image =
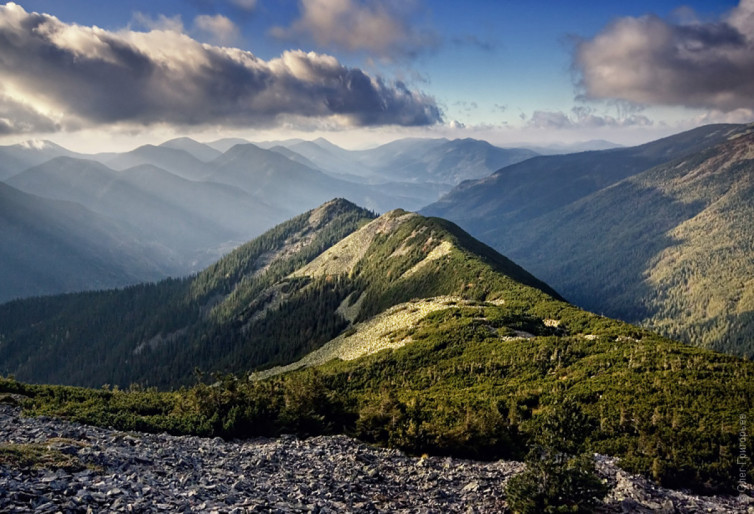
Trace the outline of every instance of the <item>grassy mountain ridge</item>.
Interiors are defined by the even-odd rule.
[[[320,347],[350,325],[340,311],[351,304],[355,320],[364,320],[394,305],[415,298],[452,294],[467,298],[499,298],[536,303],[557,293],[516,265],[470,237],[453,224],[395,210],[361,227],[372,215],[346,201],[337,200],[288,221],[238,249],[194,277],[134,287],[123,290],[15,302],[0,309],[0,362],[4,370],[27,380],[94,385],[111,382],[123,386],[136,382],[166,386],[190,382],[196,365],[209,370],[239,371],[289,363]],[[51,350],[65,363],[57,367],[47,366]],[[355,253],[350,256],[345,247],[351,244]],[[78,357],[64,359],[66,352]],[[100,363],[93,371],[92,359]]]

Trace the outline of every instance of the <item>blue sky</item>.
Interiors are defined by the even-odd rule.
[[[601,138],[623,143],[640,142],[705,123],[754,121],[752,62],[754,1],[591,1],[299,0],[180,0],[101,2],[81,0],[19,0],[12,10],[6,4],[0,14],[0,31],[31,39],[15,49],[0,40],[0,73],[11,78],[0,93],[0,143],[40,136],[74,146],[98,145],[107,147],[186,134],[204,140],[230,135],[260,140],[291,136],[309,138],[322,136],[348,146],[368,145],[403,136],[483,138],[497,144],[574,142]],[[261,61],[264,77],[250,63],[243,74],[235,68],[240,51]],[[114,62],[123,55],[112,51],[133,44],[128,62]],[[150,73],[134,65],[134,55],[146,56]],[[192,72],[199,61],[213,70],[209,76]],[[220,49],[198,58],[201,43]],[[54,16],[57,20],[32,17],[33,12]],[[182,82],[168,72],[179,68]],[[32,25],[46,29],[19,33]]]

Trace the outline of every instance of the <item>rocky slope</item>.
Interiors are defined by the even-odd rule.
[[[519,462],[479,462],[450,458],[407,456],[397,451],[371,447],[343,436],[310,438],[305,440],[289,437],[241,441],[120,432],[45,418],[24,418],[16,407],[0,406],[0,507],[3,512],[189,512],[501,512],[505,511],[504,487],[508,478],[524,468]],[[612,487],[600,510],[604,512],[754,512],[754,504],[749,497],[700,497],[661,488],[617,468],[612,460],[597,455],[597,469]],[[37,448],[48,458],[48,464],[34,468],[33,464],[21,465],[13,458],[13,450]]]

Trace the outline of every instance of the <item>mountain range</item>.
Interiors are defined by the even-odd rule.
[[[5,195],[33,194],[37,205],[44,200],[72,201],[85,211],[94,235],[107,229],[111,237],[85,237],[69,223],[58,223],[58,231],[23,231],[9,216],[0,227],[0,235],[16,244],[5,246],[0,301],[31,295],[114,287],[198,272],[234,248],[280,222],[338,195],[378,213],[401,207],[452,220],[484,242],[512,258],[581,307],[652,328],[689,343],[741,355],[753,356],[752,319],[751,203],[749,194],[751,127],[746,125],[710,125],[642,145],[560,155],[535,156],[526,149],[501,149],[476,140],[405,139],[367,150],[345,150],[323,139],[275,141],[256,144],[233,138],[206,144],[183,138],[122,153],[76,154],[47,141],[0,148],[7,176]],[[16,274],[20,262],[38,262],[40,253],[56,264],[48,270]],[[46,203],[44,218],[26,220],[28,226],[44,226],[55,209]],[[74,250],[80,258],[70,259],[72,249],[58,241],[85,241]],[[90,275],[89,261],[99,263]]]
[[[160,248],[150,248],[132,238],[128,227],[109,218],[97,215],[75,203],[48,199],[24,193],[0,182],[0,234],[3,243],[0,248],[0,281],[2,285],[0,299],[7,300],[15,296],[35,296],[60,291],[110,288],[143,281],[160,279],[172,272],[169,255],[160,254]]]
[[[381,166],[370,168],[368,181],[362,173],[368,154],[390,155],[392,150],[378,148],[368,152],[350,152],[321,139],[314,142],[288,141],[283,143],[299,148],[302,154],[279,145],[269,150],[238,139],[203,144],[188,138],[179,138],[157,145],[146,145],[124,153],[79,154],[44,140],[0,148],[0,180],[17,191],[5,190],[5,195],[32,194],[38,204],[44,200],[60,200],[77,204],[98,230],[90,229],[91,239],[111,224],[110,237],[99,237],[75,248],[81,259],[70,258],[70,245],[59,245],[58,241],[80,241],[82,231],[60,222],[53,238],[49,231],[24,232],[9,216],[0,227],[0,236],[14,244],[5,246],[1,266],[5,271],[0,287],[0,302],[35,294],[47,294],[123,286],[170,276],[183,276],[197,272],[227,252],[283,220],[339,195],[380,213],[397,207],[416,209],[435,200],[462,178],[487,174],[501,164],[530,156],[526,150],[496,148],[480,141],[406,140],[404,155],[417,154],[412,164],[415,168],[422,158],[427,166],[441,158],[428,148],[460,145],[454,177],[436,181],[433,172],[401,181],[402,173],[388,173],[396,160],[383,159]],[[39,261],[30,252],[47,254],[56,265],[30,274],[15,263]],[[45,211],[45,217],[27,220],[28,226],[44,225],[57,207],[40,207],[28,213]],[[317,164],[305,156],[318,151]],[[119,256],[123,245],[135,250]],[[98,261],[97,271],[84,263]],[[102,260],[102,252],[113,257]]]
[[[665,485],[705,491],[729,491],[734,487],[740,415],[753,415],[752,362],[668,340],[650,331],[584,311],[565,302],[552,288],[449,221],[395,209],[379,217],[339,198],[291,219],[240,247],[195,276],[115,290],[19,300],[0,305],[0,367],[23,381],[100,386],[105,383],[131,387],[127,391],[26,385],[0,378],[0,392],[11,392],[31,411],[131,430],[150,430],[234,437],[296,432],[303,434],[345,432],[370,441],[414,452],[485,458],[520,457],[542,428],[543,412],[577,409],[562,431],[580,430],[589,450],[619,457],[623,468],[647,474]],[[197,367],[212,377],[205,385]],[[162,393],[143,387],[153,385],[170,391]]]
[[[754,241],[751,183],[754,178],[751,125],[712,125],[636,147],[554,156],[540,156],[500,170],[486,178],[461,184],[442,199],[420,211],[424,214],[446,217],[515,260],[557,289],[563,296],[584,308],[657,329],[668,335],[693,344],[749,356],[754,355],[754,314],[751,247]]]

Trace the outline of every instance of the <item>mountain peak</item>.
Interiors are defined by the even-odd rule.
[[[17,146],[24,149],[29,150],[52,150],[65,151],[65,149],[59,145],[49,140],[31,139],[18,144]]]
[[[310,211],[309,214],[309,220],[314,225],[319,225],[324,221],[332,219],[333,217],[350,211],[352,212],[363,211],[362,208],[343,198],[335,198]]]

